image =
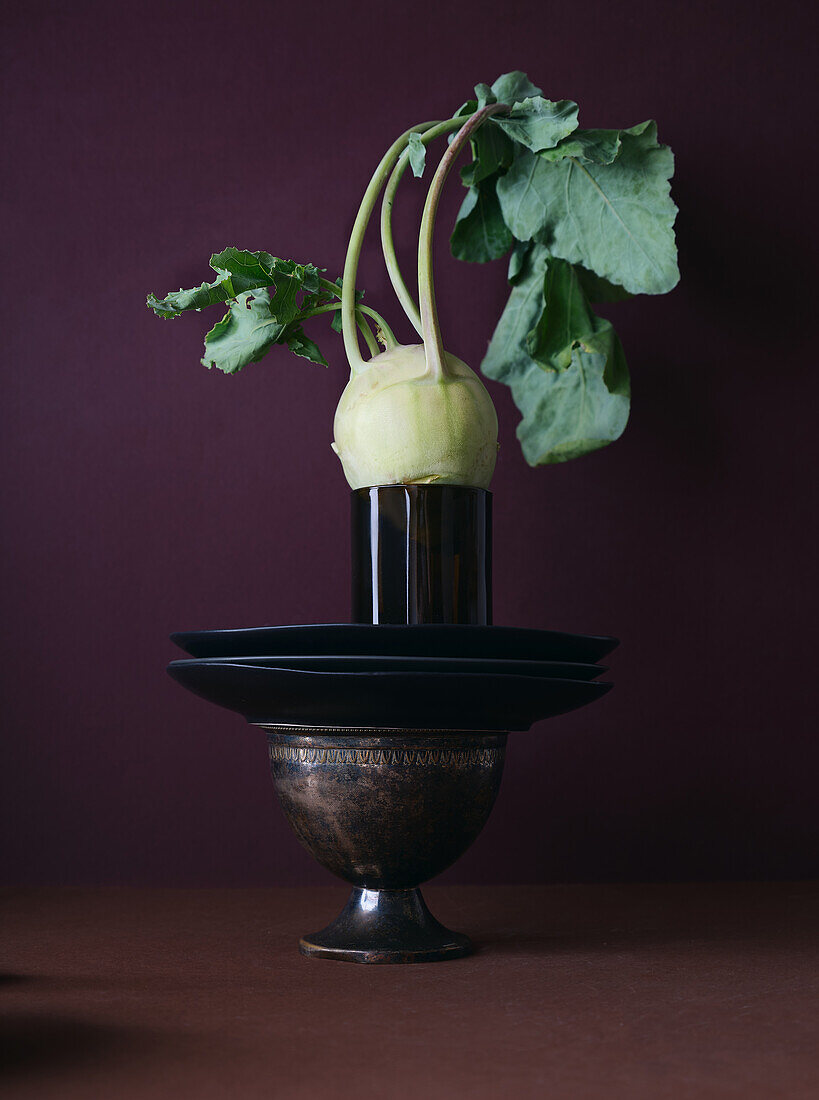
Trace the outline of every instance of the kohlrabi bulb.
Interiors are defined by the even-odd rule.
[[[351,488],[390,484],[428,483],[451,484],[487,488],[496,465],[498,425],[496,413],[490,396],[473,369],[447,352],[445,377],[437,380],[428,372],[424,344],[394,347],[370,359],[352,377],[342,395],[335,414],[333,448],[340,459]]]

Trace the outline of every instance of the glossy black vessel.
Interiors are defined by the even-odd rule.
[[[491,624],[492,618],[491,565],[491,492],[482,489],[447,485],[393,485],[356,489],[351,493],[352,575],[352,622],[357,623],[400,624]]]

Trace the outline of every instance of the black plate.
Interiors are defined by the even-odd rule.
[[[180,660],[167,666],[171,676],[195,694],[243,715],[249,722],[280,725],[463,730],[526,730],[536,721],[575,709],[602,697],[613,685],[605,683],[511,675],[488,675],[362,672],[356,673],[301,672],[215,661]]]
[[[449,673],[475,675],[491,674],[520,675],[590,681],[608,670],[602,665],[571,662],[494,660],[478,658],[420,657],[368,655],[352,656],[294,656],[274,656],[231,657],[229,662],[247,667],[260,667],[313,672],[396,672]],[[197,663],[203,664],[224,663],[224,658],[198,658]]]
[[[301,655],[371,655],[595,662],[613,650],[619,642],[616,638],[510,627],[431,624],[404,625],[325,624],[263,627],[243,629],[182,632],[171,634],[172,641],[192,656],[226,658],[242,656]]]

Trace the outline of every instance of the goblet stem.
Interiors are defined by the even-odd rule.
[[[473,945],[467,936],[451,931],[438,922],[429,911],[419,889],[370,889],[355,886],[343,911],[332,923],[319,932],[302,937],[299,944],[300,952],[307,956],[370,964],[423,962],[462,957],[472,952]]]

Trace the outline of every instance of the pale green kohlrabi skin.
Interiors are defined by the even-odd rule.
[[[473,370],[453,355],[446,353],[446,376],[438,381],[427,370],[424,344],[396,346],[370,359],[351,379],[342,394],[335,415],[333,449],[341,461],[348,482],[353,489],[378,485],[436,483],[488,488],[495,466],[498,448],[498,421],[489,393]]]

